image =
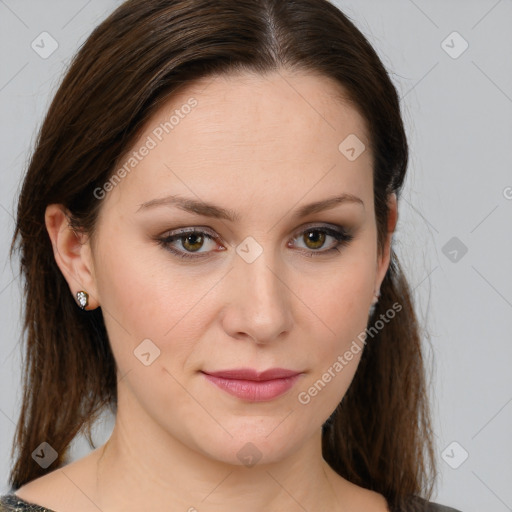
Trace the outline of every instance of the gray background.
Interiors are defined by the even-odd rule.
[[[510,370],[512,359],[512,274],[509,267],[512,260],[512,4],[511,0],[358,0],[341,0],[336,3],[370,39],[389,70],[402,97],[411,150],[410,172],[400,208],[400,218],[395,243],[410,277],[424,329],[428,358],[433,359],[432,396],[440,474],[437,489],[437,501],[468,511],[512,511],[512,374]],[[19,184],[43,116],[58,85],[65,65],[91,31],[120,1],[108,0],[31,0],[0,0],[0,141],[1,147],[0,228],[1,246],[0,301],[0,378],[0,491],[5,493],[14,423],[18,413],[20,390],[20,284],[16,261],[10,262],[7,255],[13,226],[13,212]],[[55,53],[43,60],[30,45],[45,30],[59,43]],[[96,440],[103,443],[112,428],[112,418],[105,417],[96,432]],[[81,439],[72,446],[76,458],[89,451]]]

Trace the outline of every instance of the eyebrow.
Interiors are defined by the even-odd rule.
[[[227,220],[233,222],[240,220],[240,215],[235,211],[218,206],[214,204],[201,201],[176,195],[172,195],[155,199],[141,204],[136,213],[160,206],[176,207],[188,212],[199,215]],[[331,209],[339,205],[348,203],[359,204],[364,208],[364,202],[358,197],[347,193],[339,195],[305,205],[299,208],[293,216],[299,218],[305,217],[311,214]]]

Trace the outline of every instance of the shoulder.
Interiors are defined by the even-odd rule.
[[[406,505],[391,510],[391,512],[461,512],[461,511],[448,506],[443,505],[436,503],[415,496],[408,500]]]
[[[13,492],[2,496],[0,496],[0,512],[54,512],[50,510],[40,506],[29,503],[16,496]]]
[[[435,503],[429,502],[425,504],[424,512],[462,512],[458,510],[451,507],[446,506]]]
[[[95,478],[89,467],[92,456],[96,451],[78,460],[70,463],[63,467],[57,468],[33,480],[27,482],[17,489],[10,489],[10,494],[3,497],[4,501],[0,501],[0,512],[6,511],[21,512],[51,512],[69,509],[69,505],[74,510],[90,511],[92,506],[91,502],[87,497],[94,488]],[[80,489],[73,483],[81,481]],[[4,504],[7,498],[8,505]],[[1,508],[8,506],[12,508]]]

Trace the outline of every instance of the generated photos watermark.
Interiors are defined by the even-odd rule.
[[[343,354],[338,356],[331,366],[324,372],[320,378],[305,391],[301,391],[298,395],[298,400],[302,405],[306,405],[310,403],[313,397],[317,396],[326,386],[330,382],[342,371],[363,348],[366,344],[368,335],[372,338],[380,332],[402,309],[402,305],[396,301],[386,312],[380,315],[378,320],[374,321],[372,325],[368,327],[357,336],[352,342],[349,348]]]
[[[151,134],[147,136],[145,141],[138,149],[132,151],[122,167],[121,167],[100,187],[95,188],[93,192],[94,197],[99,200],[104,199],[108,193],[116,187],[153,149],[157,147],[160,142],[179,125],[182,120],[198,105],[198,101],[194,97],[190,97],[180,108],[175,110],[168,120],[161,123],[152,130]]]

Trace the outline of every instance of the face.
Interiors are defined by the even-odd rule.
[[[138,421],[150,422],[158,431],[215,460],[241,465],[248,454],[270,463],[290,455],[317,433],[345,394],[357,368],[363,344],[357,337],[367,326],[369,307],[387,268],[386,258],[379,254],[373,200],[372,157],[368,148],[368,136],[363,118],[339,97],[339,88],[327,78],[285,71],[264,76],[246,74],[218,77],[190,85],[163,106],[121,164],[117,180],[106,185],[100,213],[91,254],[95,295],[100,303],[119,370],[119,413]]]

